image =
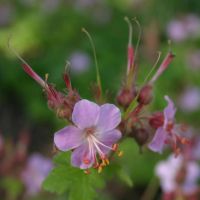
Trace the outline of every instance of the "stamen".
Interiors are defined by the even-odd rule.
[[[106,164],[109,165],[110,163],[108,159],[105,159]]]
[[[97,140],[95,136],[91,135],[90,137],[92,137],[92,141],[93,140],[97,143],[108,149],[112,150],[114,149],[104,144],[98,140]]]
[[[113,151],[117,151],[119,145],[117,144],[113,144],[112,149]]]
[[[94,153],[93,144],[92,146],[92,142],[88,137],[89,149],[89,156],[95,159],[96,159],[96,154]]]
[[[47,83],[48,82],[49,74],[47,72],[45,75],[45,82]]]
[[[122,157],[124,153],[123,151],[119,151],[117,155],[119,156],[117,157]]]
[[[103,169],[104,168],[100,165],[98,168],[98,173],[101,173]]]
[[[106,159],[102,159],[102,161],[101,166],[105,167],[107,164],[105,160]]]
[[[104,160],[105,156],[104,154],[96,143],[97,142],[93,141],[94,146],[96,147],[97,151],[99,154],[102,160],[103,158]]]

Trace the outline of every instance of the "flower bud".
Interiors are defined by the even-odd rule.
[[[151,127],[156,129],[162,126],[163,126],[164,120],[164,116],[162,112],[157,112],[155,113],[151,116],[149,120],[149,124]]]
[[[135,97],[136,97],[136,90],[134,89],[123,88],[119,93],[117,97],[117,100],[118,104],[125,108],[127,108]]]
[[[146,129],[142,128],[138,129],[136,129],[132,130],[131,134],[129,135],[131,136],[135,139],[138,144],[138,145],[142,146],[147,143],[147,142],[149,138],[149,133]]]
[[[141,89],[139,93],[139,95],[138,100],[137,98],[138,103],[145,105],[147,105],[151,102],[153,97],[152,94],[152,86],[147,84],[148,85],[146,85],[143,87]]]
[[[80,99],[80,97],[77,91],[71,89],[67,95],[65,95],[61,93],[57,93],[58,96],[59,94],[59,101],[50,101],[52,100],[48,99],[48,107],[56,112],[56,113],[59,118],[71,120],[71,116],[75,103],[79,101]],[[58,102],[60,103],[57,103]]]

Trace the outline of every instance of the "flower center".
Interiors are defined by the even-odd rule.
[[[116,144],[111,145],[113,146],[109,146],[100,141],[96,135],[97,131],[98,130],[94,127],[89,127],[91,128],[85,128],[84,131],[86,135],[87,136],[85,136],[88,142],[89,147],[89,151],[85,157],[83,159],[83,163],[87,165],[91,163],[91,161],[94,161],[93,167],[97,169],[99,173],[101,172],[103,168],[109,164],[109,160],[107,155],[109,151],[117,152],[117,154],[120,158],[121,157],[123,153],[122,151],[118,151],[118,145]],[[88,171],[85,172],[88,173]],[[98,154],[98,158],[97,156]]]
[[[86,136],[89,136],[94,134],[95,132],[95,127],[91,127],[89,128],[85,128],[84,132],[86,133]]]
[[[166,127],[166,131],[169,132],[171,132],[172,128],[173,130],[174,124],[172,121],[169,121]]]

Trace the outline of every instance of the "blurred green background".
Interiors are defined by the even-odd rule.
[[[65,126],[65,122],[60,120],[47,108],[46,101],[42,94],[42,90],[22,69],[19,61],[7,46],[8,40],[10,36],[12,45],[40,76],[44,77],[47,72],[49,76],[49,82],[55,84],[57,89],[61,90],[65,88],[62,76],[65,66],[66,60],[71,62],[70,72],[73,85],[83,98],[91,99],[91,86],[95,81],[95,69],[91,46],[85,35],[80,30],[84,26],[92,36],[97,50],[97,55],[104,91],[109,91],[110,102],[115,102],[114,98],[119,89],[126,71],[126,51],[128,39],[128,27],[124,20],[124,16],[131,18],[137,17],[142,27],[142,37],[137,58],[138,68],[137,84],[140,85],[156,60],[158,51],[162,52],[160,63],[170,48],[177,55],[174,61],[163,75],[157,81],[154,90],[154,100],[150,110],[162,110],[166,103],[163,99],[163,95],[168,95],[175,101],[178,108],[177,121],[188,123],[198,129],[200,117],[200,32],[200,20],[198,14],[200,7],[200,1],[194,0],[170,0],[166,1],[152,0],[43,0],[5,0],[1,0],[0,5],[0,123],[0,129],[3,135],[14,136],[23,128],[28,128],[32,136],[30,151],[46,151],[45,146],[52,143],[54,132]],[[138,154],[138,148],[134,141],[125,141],[122,147],[127,153],[123,158],[123,163],[131,175],[134,184],[138,188],[146,186],[153,175],[153,168],[156,161],[161,157],[152,153]],[[136,44],[139,32],[137,26],[133,22],[133,43]],[[186,100],[181,100],[184,96],[184,91],[195,89],[196,93],[192,92]],[[173,21],[178,24],[170,31],[170,25]],[[186,24],[190,26],[194,22],[192,29],[184,30]],[[169,39],[173,40],[171,47],[167,44]],[[192,109],[186,108],[188,103],[193,105]],[[129,194],[135,189],[128,189]],[[180,35],[187,30],[188,34]],[[173,33],[173,29],[176,33],[173,39]],[[193,98],[196,103],[194,108]],[[192,17],[189,21],[187,16]],[[139,188],[137,194],[141,193]]]

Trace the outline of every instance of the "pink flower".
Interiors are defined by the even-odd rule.
[[[180,156],[176,158],[172,154],[167,160],[158,162],[157,166],[156,164],[155,172],[158,177],[159,177],[161,184],[162,190],[166,193],[170,193],[175,191],[177,186],[176,180],[176,175],[181,166],[183,159],[184,158]]]
[[[184,18],[172,20],[168,25],[167,30],[168,37],[171,39],[175,42],[180,42],[190,38],[196,38],[199,36],[200,24],[200,20],[198,16],[191,14],[188,15],[183,17]]]
[[[184,126],[182,125],[175,124],[174,115],[175,117],[176,109],[173,102],[172,101],[168,96],[165,96],[165,99],[168,103],[167,107],[164,110],[164,122],[162,126],[158,127],[154,136],[151,142],[148,146],[152,151],[162,153],[162,151],[164,147],[165,144],[168,144],[172,146],[172,148],[177,155],[180,151],[180,148],[177,146],[180,144],[184,144],[189,143],[189,140],[179,135],[183,132],[186,131]]]
[[[75,74],[79,74],[84,72],[87,71],[90,65],[90,58],[86,53],[78,51],[74,52],[70,55],[70,67],[71,71]]]
[[[172,40],[176,42],[180,42],[186,39],[187,39],[188,36],[188,32],[186,30],[185,25],[182,21],[178,20],[174,20],[172,21],[168,24],[167,31],[168,37]]]
[[[180,102],[180,106],[183,111],[188,112],[193,112],[199,109],[200,105],[200,89],[196,87],[190,87],[186,88],[184,92],[181,94],[179,102]]]
[[[116,143],[121,137],[121,132],[115,128],[119,125],[121,120],[121,116],[120,111],[115,105],[111,104],[105,104],[101,106],[87,100],[81,100],[76,103],[72,115],[72,120],[75,125],[70,125],[62,129],[55,133],[54,137],[54,141],[57,148],[62,151],[66,151],[73,150],[71,158],[71,162],[73,166],[78,167],[82,169],[87,169],[92,166],[96,167],[101,171],[102,167],[109,163],[107,156],[110,150],[116,150]],[[100,165],[98,160],[103,161]],[[99,155],[99,158],[96,156]]]
[[[159,178],[161,183],[161,187],[163,191],[165,194],[169,194],[174,192],[176,194],[177,189],[181,190],[184,195],[190,195],[197,191],[198,187],[198,183],[197,182],[200,176],[200,170],[199,166],[196,162],[192,161],[187,161],[183,158],[185,157],[180,156],[176,158],[172,155],[170,155],[167,160],[159,162],[156,166],[155,172],[156,174]],[[178,180],[178,177],[182,179],[182,181]]]
[[[191,70],[196,71],[200,70],[200,51],[199,49],[194,51],[193,51],[189,53],[189,54],[186,58],[187,65],[190,71]]]
[[[26,193],[31,196],[35,195],[40,191],[41,187],[41,185],[43,181],[53,167],[51,160],[39,154],[35,154],[31,155],[23,172],[22,173],[21,177],[26,187]]]

